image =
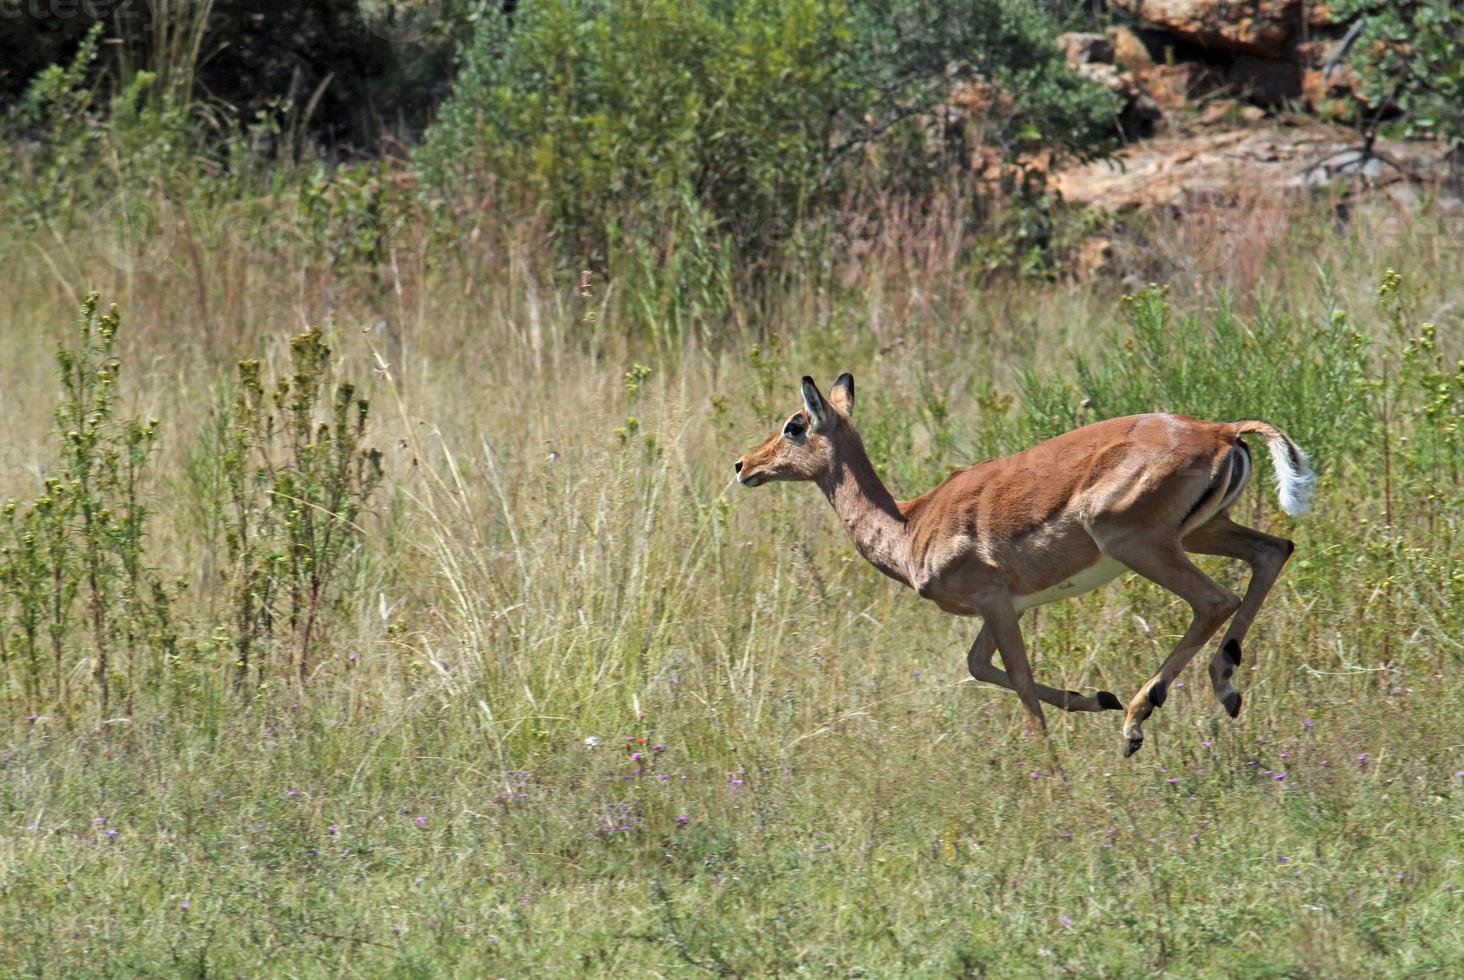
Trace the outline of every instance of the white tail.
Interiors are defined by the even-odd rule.
[[[1275,483],[1281,509],[1290,516],[1303,516],[1310,512],[1316,477],[1311,467],[1308,454],[1298,446],[1283,431],[1268,423],[1253,420],[1234,423],[1239,433],[1253,432],[1262,436],[1267,442],[1273,462]]]

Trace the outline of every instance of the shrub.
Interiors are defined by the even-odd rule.
[[[239,363],[237,387],[229,417],[213,427],[223,445],[209,448],[225,491],[215,497],[222,512],[212,524],[223,529],[225,550],[232,564],[232,641],[236,678],[242,685],[252,674],[256,685],[290,670],[302,683],[308,678],[312,654],[342,599],[342,573],[358,553],[363,533],[359,521],[382,476],[381,453],[364,445],[370,406],[349,381],[331,385],[331,351],[316,328],[296,336],[291,343],[291,372],[267,388],[256,360]]]
[[[585,0],[541,0],[519,5],[511,15],[485,12],[474,36],[462,46],[459,80],[416,158],[432,185],[455,197],[489,194],[541,210],[578,255],[602,259],[613,244],[643,230],[682,225],[745,250],[779,240],[795,225],[843,201],[861,168],[872,165],[888,183],[910,187],[949,168],[951,146],[937,112],[958,80],[980,80],[1000,92],[980,139],[1012,155],[1042,145],[1081,153],[1100,145],[1112,111],[1108,92],[1066,73],[1044,16],[1016,0],[982,0],[960,5],[914,0],[893,3],[756,0],[750,3],[662,0],[609,4]]]
[[[9,502],[0,511],[0,656],[33,714],[47,704],[59,712],[68,708],[69,678],[88,663],[95,684],[99,713],[105,717],[112,706],[112,690],[122,684],[130,713],[133,693],[150,667],[165,661],[175,649],[176,637],[169,615],[171,596],[143,561],[147,519],[146,474],[156,443],[159,421],[117,417],[117,384],[122,364],[114,352],[120,320],[116,308],[98,315],[99,294],[92,292],[83,303],[76,346],[59,345],[57,358],[64,397],[55,412],[58,441],[57,461],[44,481],[44,492],[29,503]]]
[[[1359,73],[1362,96],[1379,111],[1397,109],[1405,135],[1434,135],[1456,149],[1464,140],[1464,48],[1458,40],[1464,33],[1464,10],[1449,0],[1410,0],[1382,3],[1372,0],[1339,0],[1334,7],[1334,19],[1353,22],[1356,33],[1349,49],[1349,63]]]

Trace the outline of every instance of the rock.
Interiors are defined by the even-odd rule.
[[[1210,127],[1225,125],[1233,125],[1240,120],[1241,103],[1234,99],[1222,98],[1209,101],[1202,107],[1197,117],[1197,121],[1201,126]]]
[[[1137,86],[1150,96],[1161,109],[1170,111],[1182,108],[1195,98],[1214,92],[1223,86],[1223,80],[1215,69],[1208,65],[1197,62],[1185,62],[1176,64],[1157,64],[1134,72],[1133,77]]]
[[[1111,7],[1134,15],[1182,38],[1211,49],[1249,53],[1263,57],[1282,58],[1302,19],[1303,0],[1112,0]]]
[[[1074,70],[1080,76],[1103,85],[1111,91],[1125,95],[1131,94],[1133,81],[1119,72],[1116,67],[1111,64],[1098,64],[1089,63],[1077,65]]]
[[[1108,28],[1106,34],[1113,50],[1113,62],[1122,69],[1129,70],[1147,67],[1162,59],[1162,43],[1155,38],[1153,32],[1146,32],[1124,25],[1116,25]]]
[[[1311,110],[1322,115],[1340,115],[1347,109],[1350,102],[1366,103],[1361,94],[1357,77],[1344,59],[1339,58],[1328,72],[1328,67],[1337,51],[1341,39],[1329,38],[1309,40],[1295,45],[1296,56],[1302,68],[1301,85],[1301,96]]]
[[[1070,32],[1060,35],[1057,39],[1057,44],[1064,54],[1067,64],[1074,68],[1090,64],[1112,64],[1114,60],[1114,45],[1105,34]]]
[[[1409,183],[1409,174],[1447,174],[1447,148],[1430,141],[1379,140],[1374,157],[1362,158],[1355,133],[1343,127],[1318,124],[1305,126],[1252,125],[1246,129],[1153,139],[1124,148],[1113,159],[1077,165],[1052,173],[1050,185],[1067,202],[1114,210],[1149,209],[1183,210],[1201,205],[1232,207],[1261,196],[1287,201],[1310,188],[1327,188],[1329,193],[1345,192],[1354,187],[1383,189],[1399,182]]]
[[[1315,0],[1304,5],[1306,24],[1311,27],[1325,27],[1333,25],[1332,14],[1327,3]]]
[[[1136,83],[1133,75],[1119,72],[1113,64],[1078,64],[1074,70],[1081,76],[1103,85],[1123,98],[1124,102],[1118,121],[1119,128],[1125,139],[1137,139],[1150,137],[1163,128],[1163,112],[1159,105]]]

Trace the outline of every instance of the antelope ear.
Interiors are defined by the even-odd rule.
[[[802,380],[802,395],[804,406],[813,424],[814,431],[825,432],[831,429],[835,421],[835,415],[832,409],[820,393],[812,377],[804,376]]]
[[[852,374],[845,372],[838,377],[831,388],[828,400],[833,406],[847,416],[852,416],[855,398],[854,381]]]

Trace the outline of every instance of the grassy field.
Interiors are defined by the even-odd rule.
[[[0,246],[0,405],[8,422],[0,493],[30,500],[57,459],[55,348],[90,288],[120,305],[121,410],[162,421],[143,493],[151,508],[144,563],[171,584],[178,652],[120,678],[106,714],[93,692],[94,649],[84,635],[64,642],[62,699],[24,664],[7,621],[0,817],[0,973],[33,976],[210,975],[1445,976],[1464,961],[1464,556],[1463,313],[1456,232],[1432,222],[1336,225],[1306,212],[1242,243],[1158,223],[1125,260],[1170,288],[1121,301],[1117,285],[989,281],[972,271],[942,213],[885,231],[861,257],[829,256],[785,277],[720,292],[556,272],[529,232],[466,235],[453,247],[403,226],[377,264],[351,271],[306,244],[230,234],[217,215],[180,209],[162,255],[115,249],[102,233],[15,235]],[[745,492],[730,483],[731,463],[797,406],[799,376],[859,378],[858,426],[897,496],[914,496],[949,470],[1100,417],[1147,409],[1276,421],[1314,455],[1321,477],[1314,517],[1290,522],[1262,479],[1238,508],[1248,523],[1284,532],[1299,547],[1247,642],[1241,718],[1228,720],[1193,665],[1148,726],[1143,753],[1124,761],[1117,714],[1057,716],[1046,745],[1026,734],[1016,697],[969,681],[962,657],[977,629],[898,589],[858,559],[816,490],[796,484]],[[289,338],[315,324],[334,349],[330,369],[371,398],[366,441],[383,452],[384,481],[360,514],[302,683],[284,631],[260,643],[264,683],[234,684],[235,591],[221,529],[219,420],[237,393],[233,362],[258,357],[266,378],[288,372]],[[1062,687],[1109,689],[1126,701],[1172,647],[1189,614],[1174,597],[1135,579],[1025,618],[1037,677]],[[1239,567],[1206,563],[1232,589],[1245,583]]]

